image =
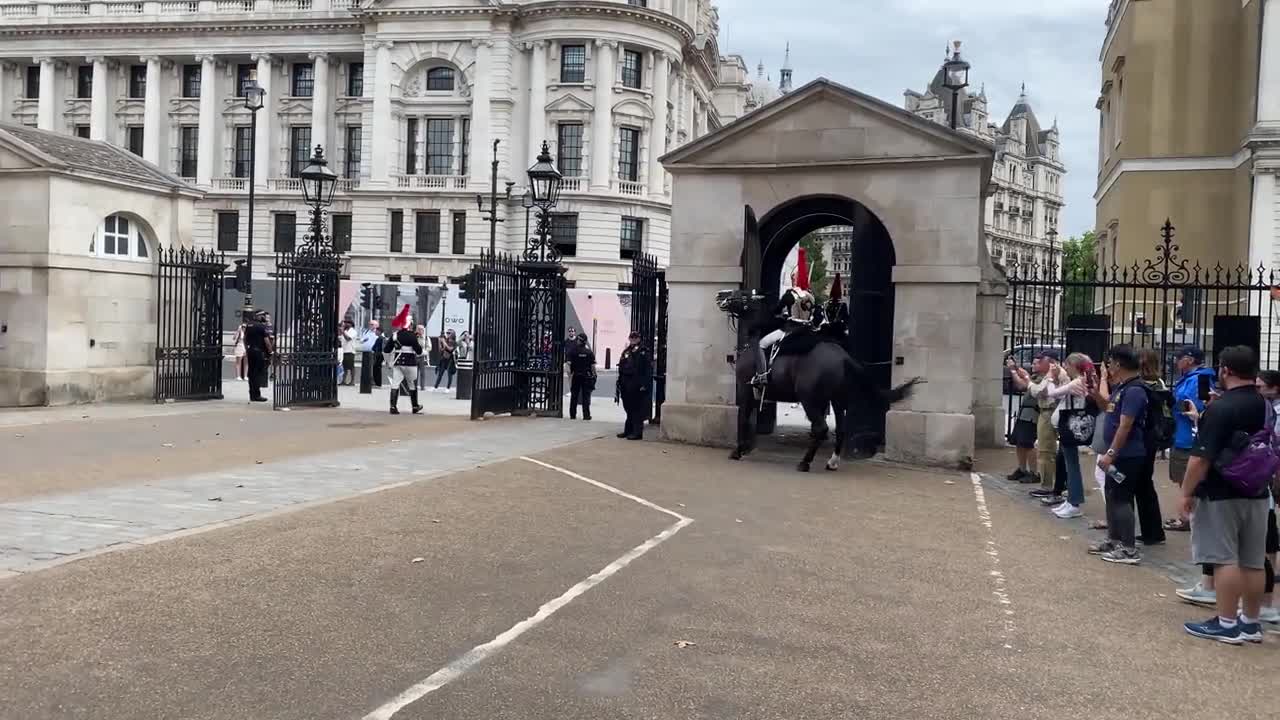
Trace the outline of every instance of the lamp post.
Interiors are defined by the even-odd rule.
[[[478,193],[476,197],[477,206],[482,218],[490,224],[489,256],[494,256],[496,252],[496,228],[498,223],[504,221],[497,217],[496,210],[498,196],[497,189],[499,166],[498,148],[501,140],[493,140],[493,159],[491,165],[491,189],[489,197],[490,203],[487,217],[485,216],[484,199]],[[510,199],[514,182],[506,182],[506,199]]]
[[[447,279],[442,281],[439,287],[441,294],[441,325],[440,336],[443,340],[446,332],[446,323],[447,301],[448,289]]]
[[[244,88],[243,105],[251,113],[250,132],[250,147],[248,207],[247,244],[245,283],[241,289],[244,295],[243,317],[247,318],[252,315],[253,309],[252,279],[253,273],[255,186],[256,182],[256,115],[264,106],[265,91],[255,80],[248,83]]]
[[[562,183],[562,175],[555,167],[549,152],[548,142],[544,141],[536,163],[527,171],[530,186],[529,207],[537,208],[536,237],[527,238],[525,251],[522,259],[526,262],[547,265],[559,264],[561,256],[550,236],[550,211],[557,203]]]
[[[311,223],[308,244],[315,250],[326,249],[324,226],[324,208],[330,205],[337,185],[337,175],[329,168],[321,146],[317,144],[314,153],[307,166],[300,171],[299,176],[305,202],[312,207]],[[330,242],[327,249],[332,251],[332,246]]]
[[[959,91],[969,85],[968,75],[970,64],[961,59],[960,53],[961,41],[954,41],[954,50],[952,56],[943,63],[943,86],[951,91],[951,102],[950,125],[951,129],[957,129],[958,113],[959,109],[958,104]]]

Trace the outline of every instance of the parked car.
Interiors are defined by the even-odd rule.
[[[1045,350],[1054,350],[1062,357],[1064,350],[1063,346],[1055,344],[1028,344],[1015,346],[1006,352],[1002,358],[1003,392],[1007,395],[1015,395],[1020,394],[1017,388],[1013,385],[1011,372],[1008,366],[1008,360],[1012,357],[1018,366],[1030,372],[1035,357]]]

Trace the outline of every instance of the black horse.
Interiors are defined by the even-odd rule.
[[[837,325],[785,341],[795,346],[796,352],[779,353],[769,371],[765,396],[769,401],[800,403],[811,426],[809,445],[797,469],[807,473],[815,456],[829,434],[827,419],[829,409],[834,413],[836,429],[833,453],[826,463],[826,470],[838,470],[848,432],[848,408],[854,403],[871,403],[885,409],[909,396],[921,379],[916,378],[887,391],[876,384],[867,369],[855,360],[847,350],[847,337],[842,337],[843,329]],[[739,323],[739,345],[735,357],[738,415],[737,444],[729,458],[739,460],[755,449],[756,423],[760,402],[751,383],[759,369],[761,354],[757,348],[761,336],[779,323],[766,309],[762,297],[740,291],[728,291],[718,294],[717,305]]]

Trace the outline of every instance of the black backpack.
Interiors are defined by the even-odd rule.
[[[1168,450],[1172,447],[1176,428],[1174,417],[1175,403],[1173,391],[1169,389],[1156,389],[1139,379],[1130,382],[1145,391],[1147,398],[1147,404],[1144,414],[1139,423],[1143,434],[1144,446],[1148,453]]]

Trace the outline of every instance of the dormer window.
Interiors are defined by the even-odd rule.
[[[427,91],[453,91],[455,87],[455,73],[453,69],[448,67],[434,67],[427,71],[426,87]]]
[[[138,225],[122,215],[112,215],[105,218],[102,224],[96,230],[89,246],[89,255],[114,259],[122,259],[145,260],[149,258],[147,244]]]

